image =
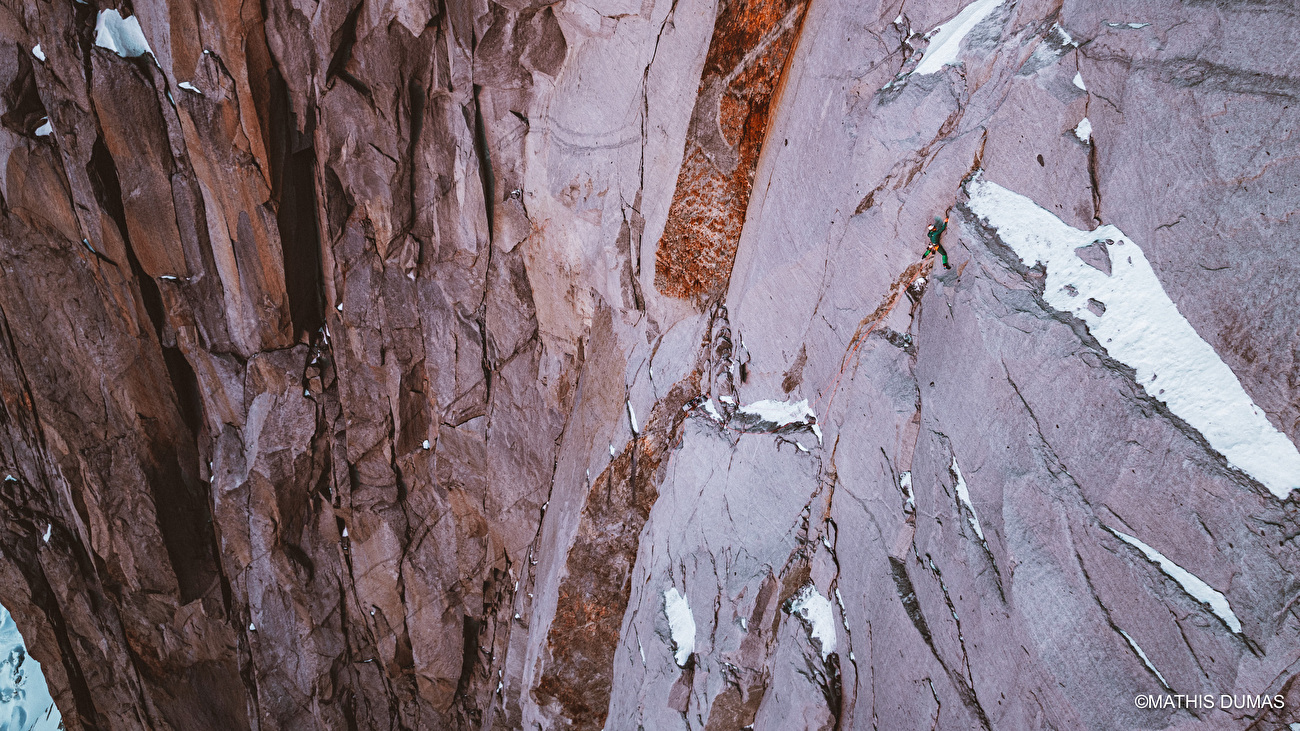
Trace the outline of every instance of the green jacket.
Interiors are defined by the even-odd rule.
[[[940,237],[947,225],[947,221],[942,219],[936,218],[934,224],[928,228],[927,234],[931,243],[924,254],[922,259],[925,259],[937,251],[941,258],[944,267],[949,268],[948,256],[946,251],[940,242]]]
[[[929,239],[932,244],[938,244],[941,234],[946,230],[947,222],[938,218],[935,218],[935,222],[928,230],[928,235]]]

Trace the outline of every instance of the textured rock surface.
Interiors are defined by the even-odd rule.
[[[1276,728],[1300,720],[1300,508],[1233,466],[1076,318],[1049,305],[1044,266],[1022,260],[968,199],[973,175],[1024,195],[1076,230],[1114,224],[1141,247],[1168,297],[1290,443],[1300,441],[1295,211],[1300,207],[1300,77],[1293,71],[1300,17],[1289,5],[1240,1],[894,3],[790,0],[210,2],[140,0],[117,8],[151,49],[95,41],[99,5],[29,0],[0,9],[0,520],[0,595],[44,672],[67,728],[794,729]],[[1283,695],[1285,709],[1137,709],[1136,694]],[[1120,534],[1133,537],[1223,596],[1240,627],[1228,621]],[[917,264],[929,219],[948,210],[951,272]],[[664,612],[670,589],[691,610],[693,644]],[[1078,255],[1105,272],[1104,246]]]

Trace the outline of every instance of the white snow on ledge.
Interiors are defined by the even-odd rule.
[[[153,52],[143,33],[137,15],[123,18],[116,9],[101,10],[97,19],[95,34],[95,45],[109,50],[125,58],[137,57],[147,53],[153,56]]]
[[[762,400],[738,407],[739,413],[759,422],[774,424],[776,429],[791,426],[807,426],[818,439],[819,445],[822,440],[822,434],[813,411],[809,406],[807,399],[795,403],[772,400]]]
[[[675,660],[678,665],[684,667],[689,659],[695,648],[696,625],[686,597],[679,593],[675,587],[671,587],[664,592],[665,610],[675,651]]]
[[[954,18],[936,27],[930,34],[931,39],[921,61],[912,73],[916,75],[926,75],[938,72],[945,66],[956,63],[962,40],[1000,5],[1003,0],[976,0],[967,6]]]
[[[1092,124],[1088,118],[1084,117],[1074,129],[1075,136],[1082,142],[1086,144],[1091,141],[1092,133]]]
[[[969,209],[997,231],[999,237],[1029,267],[1040,261],[1047,268],[1045,299],[1052,307],[1081,319],[1109,355],[1135,369],[1137,380],[1150,396],[1166,403],[1171,411],[1201,433],[1213,449],[1222,454],[1232,466],[1246,472],[1282,500],[1300,485],[1300,450],[1273,425],[1245,391],[1237,377],[1190,325],[1167,295],[1140,247],[1117,227],[1108,224],[1090,232],[1071,227],[1024,196],[988,181],[980,173],[968,183]],[[1075,250],[1093,245],[1093,261],[1109,260],[1109,273],[1085,262]]]
[[[1157,564],[1162,571],[1177,583],[1190,596],[1199,602],[1208,606],[1213,613],[1225,622],[1232,632],[1241,634],[1241,625],[1225,596],[1211,587],[1199,578],[1177,565],[1162,554],[1136,538],[1107,527],[1109,531],[1121,540],[1141,551],[1148,560]]]
[[[966,483],[954,455],[950,468],[956,480],[956,492],[959,499],[969,512],[967,519],[981,541],[985,541],[981,526]]]
[[[829,599],[821,595],[812,584],[808,584],[792,599],[789,609],[790,614],[799,617],[807,623],[810,637],[818,642],[823,661],[836,650],[836,632],[833,609]]]

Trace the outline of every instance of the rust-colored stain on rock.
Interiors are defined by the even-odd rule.
[[[666,226],[656,253],[656,288],[665,295],[703,302],[722,291],[729,280],[761,149],[788,57],[797,40],[807,3],[790,0],[733,0],[720,5],[687,138],[684,156]]]
[[[577,536],[567,558],[566,573],[559,590],[556,612],[548,636],[549,661],[543,676],[534,693],[541,706],[556,701],[574,731],[597,731],[605,725],[612,688],[614,655],[619,642],[622,621],[630,596],[630,578],[639,546],[640,533],[657,498],[664,460],[679,432],[684,415],[682,407],[699,388],[698,374],[674,387],[654,408],[642,436],[634,440],[590,485]]]

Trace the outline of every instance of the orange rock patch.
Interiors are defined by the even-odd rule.
[[[728,283],[752,188],[754,174],[789,55],[796,43],[807,4],[793,0],[734,0],[720,7],[688,135],[686,148],[668,220],[656,254],[656,288],[665,295],[704,302],[722,292]]]

